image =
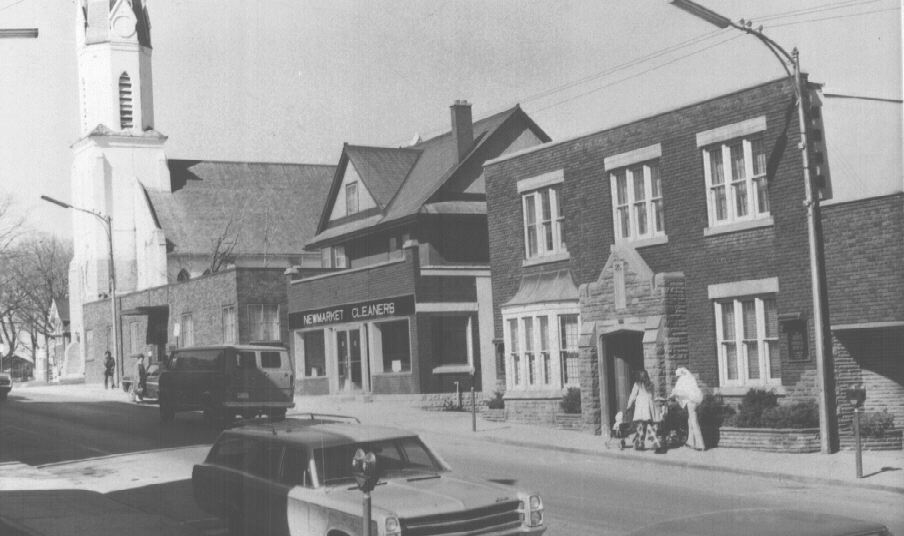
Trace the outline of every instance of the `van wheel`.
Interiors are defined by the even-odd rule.
[[[279,409],[271,410],[267,412],[269,418],[274,421],[281,421],[285,419],[286,415],[286,408],[281,408]]]
[[[163,423],[169,423],[173,421],[175,416],[175,409],[169,404],[165,403],[161,401],[159,406],[160,418]]]

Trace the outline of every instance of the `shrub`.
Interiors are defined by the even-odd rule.
[[[731,425],[739,427],[749,427],[756,428],[763,427],[762,416],[764,410],[777,407],[778,403],[776,394],[771,391],[756,389],[750,389],[744,397],[739,405],[737,414],[730,421]]]
[[[806,401],[800,401],[785,405],[764,409],[761,416],[761,423],[763,428],[813,428],[819,426],[819,415],[818,406],[815,401],[810,400]]]
[[[504,409],[504,402],[503,393],[499,391],[495,391],[493,397],[487,400],[487,409]]]
[[[887,408],[880,412],[866,412],[861,415],[860,420],[860,430],[862,435],[868,437],[884,438],[887,432],[895,430],[893,415],[888,413]]]
[[[574,387],[570,387],[561,400],[560,405],[562,412],[568,414],[572,414],[581,413],[581,392],[579,388]]]
[[[464,411],[464,407],[460,406],[455,396],[444,400],[442,408],[442,411],[447,412],[459,412]]]
[[[710,394],[706,394],[697,409],[698,420],[706,448],[712,448],[717,446],[719,441],[719,428],[725,420],[731,417],[736,413],[733,407],[724,403],[722,397]]]

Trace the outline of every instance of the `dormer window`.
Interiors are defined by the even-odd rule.
[[[124,71],[119,80],[119,93],[120,115],[120,128],[124,130],[133,127],[132,89],[132,85],[129,75]]]
[[[357,182],[353,182],[346,185],[345,191],[346,197],[346,214],[351,215],[357,213],[359,209],[357,185]]]

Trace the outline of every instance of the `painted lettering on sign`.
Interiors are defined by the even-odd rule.
[[[359,319],[391,315],[395,314],[395,302],[387,302],[385,303],[368,304],[355,307],[352,310],[352,317],[355,319]]]
[[[414,314],[414,296],[410,295],[401,297],[387,298],[359,303],[314,310],[290,312],[289,317],[290,329],[301,329],[330,324],[357,321],[364,321],[370,319],[394,316],[404,316]]]
[[[313,313],[310,313],[304,316],[304,321],[306,325],[341,322],[343,321],[343,312],[340,308],[335,310],[325,311]]]

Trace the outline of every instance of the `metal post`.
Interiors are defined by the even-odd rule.
[[[800,146],[805,188],[805,204],[807,208],[807,223],[811,284],[816,362],[817,368],[819,399],[820,440],[822,453],[834,453],[834,430],[828,411],[834,407],[834,385],[829,374],[833,371],[830,356],[826,355],[827,339],[827,310],[822,243],[819,202],[818,196],[814,191],[812,178],[809,167],[807,124],[808,116],[804,99],[806,90],[801,82],[799,52],[795,47],[792,52],[794,78],[797,94],[798,113],[800,132]]]
[[[369,491],[365,491],[363,501],[363,536],[370,536],[371,532],[371,494]]]
[[[121,329],[118,314],[118,308],[115,295],[116,295],[115,263],[113,254],[112,219],[108,216],[101,219],[105,222],[108,239],[109,267],[109,286],[111,306],[111,316],[114,337],[113,346],[113,353],[119,365],[118,370],[118,385],[122,385],[124,374],[124,358],[121,347],[121,337],[120,333]]]
[[[472,380],[470,392],[471,394],[470,400],[471,404],[472,422],[472,432],[476,432],[476,410],[475,391],[473,382]]]
[[[863,478],[862,461],[862,450],[860,428],[860,407],[854,407],[854,423],[855,445],[856,475],[857,478]]]

